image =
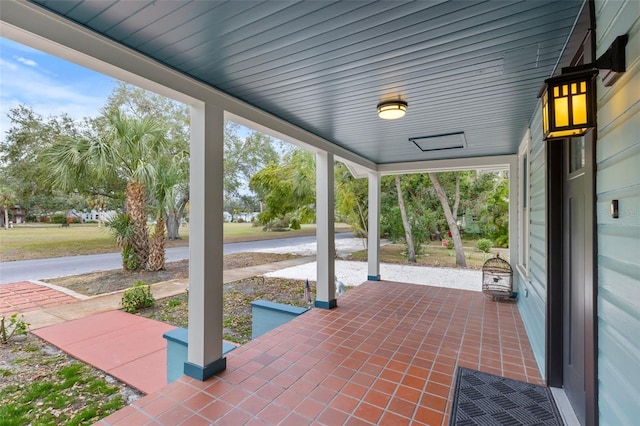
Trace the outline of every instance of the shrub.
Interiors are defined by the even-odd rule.
[[[124,269],[130,271],[138,270],[140,266],[140,259],[133,248],[134,234],[134,227],[130,215],[120,213],[106,222],[109,227],[109,231],[115,239],[118,246],[122,251],[121,255]]]
[[[296,217],[292,217],[289,225],[292,230],[300,230],[301,228],[301,223],[300,219]]]
[[[51,222],[57,224],[67,223],[66,222],[66,216],[63,214],[53,214],[51,217]]]
[[[493,246],[493,242],[489,239],[479,239],[476,244],[477,248],[482,251],[486,253],[488,253]]]
[[[129,289],[124,292],[122,299],[121,304],[125,312],[134,313],[139,309],[150,307],[155,305],[155,300],[150,291],[150,286],[142,281],[136,281]]]
[[[28,331],[29,324],[24,321],[24,315],[19,320],[17,312],[10,317],[9,316],[7,324],[7,318],[3,317],[0,317],[0,343],[7,344],[10,339],[14,336],[27,335]]]

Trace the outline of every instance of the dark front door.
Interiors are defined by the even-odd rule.
[[[585,340],[587,327],[590,322],[587,318],[587,297],[588,291],[587,279],[590,275],[587,269],[591,267],[590,241],[592,233],[591,215],[589,213],[592,208],[589,192],[591,175],[591,168],[587,159],[587,138],[572,138],[565,142],[564,153],[563,252],[563,385],[566,394],[581,424],[586,424],[586,380],[585,359],[588,348]]]

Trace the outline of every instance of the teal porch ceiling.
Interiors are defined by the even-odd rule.
[[[379,164],[449,158],[515,154],[537,104],[536,95],[544,79],[553,73],[583,4],[584,0],[542,1],[332,1],[63,1],[33,0],[37,4],[185,74],[266,111]],[[456,150],[422,150],[408,139],[415,138],[464,132],[465,148]],[[396,98],[408,101],[408,115],[396,121],[380,120],[375,113],[379,101]]]

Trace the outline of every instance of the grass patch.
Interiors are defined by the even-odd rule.
[[[382,263],[388,263],[425,266],[434,267],[456,267],[455,258],[455,251],[442,246],[439,242],[432,242],[423,246],[422,254],[417,256],[415,265],[407,261],[406,248],[404,244],[389,244],[381,247],[380,254]],[[466,240],[464,250],[467,266],[469,269],[481,269],[485,261],[499,252],[502,258],[508,259],[509,249],[499,249],[495,248],[491,249],[489,253],[482,252],[475,247],[468,246]],[[366,250],[362,250],[351,254],[347,260],[351,260],[366,261],[368,255]]]
[[[23,224],[9,230],[0,229],[0,262],[22,260],[117,252],[118,250],[106,227],[97,228],[97,224],[73,224],[68,228],[62,228],[58,225],[50,224]],[[224,223],[224,242],[228,243],[283,238],[289,237],[315,235],[316,225],[303,225],[301,230],[281,232],[264,232],[261,227],[254,227],[249,223]],[[188,224],[180,227],[181,240],[167,241],[167,247],[182,246],[188,245],[189,229]],[[336,224],[336,232],[349,231],[348,226],[341,224]]]
[[[259,299],[301,307],[305,307],[307,303],[303,300],[304,292],[304,281],[278,278],[254,277],[224,284],[223,296],[224,300],[223,317],[223,339],[240,344],[247,343],[251,339],[252,323],[252,315],[250,303],[255,300]],[[157,301],[156,306],[138,311],[138,315],[164,322],[179,327],[188,327],[188,294],[184,294]],[[315,295],[315,283],[310,281],[311,292]]]
[[[7,426],[33,424],[51,424],[80,425],[91,424],[122,408],[133,399],[137,399],[141,395],[90,366],[75,360],[55,349],[33,335],[29,335],[25,339],[0,346],[0,357],[3,361],[0,368],[0,425]]]
[[[94,254],[110,253],[119,251],[107,227],[98,228],[97,224],[71,224],[69,228],[62,228],[58,225],[52,224],[23,224],[9,230],[0,230],[0,237],[2,241],[0,248],[0,262],[10,261]],[[179,230],[183,240],[167,241],[167,247],[188,245],[188,227],[183,227]]]

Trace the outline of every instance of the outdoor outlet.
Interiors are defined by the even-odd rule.
[[[529,291],[526,287],[524,290],[524,294],[525,298],[528,297],[529,293]]]

